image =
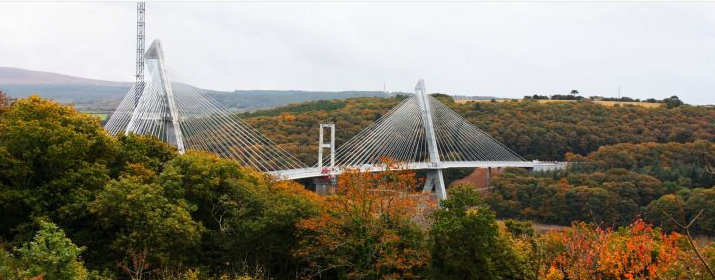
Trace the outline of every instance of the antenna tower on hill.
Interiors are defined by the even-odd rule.
[[[135,89],[140,92],[144,89],[144,64],[145,42],[145,2],[137,2],[137,26],[136,59],[136,68],[135,85]],[[138,101],[140,95],[136,95],[135,102],[135,106],[137,105]]]

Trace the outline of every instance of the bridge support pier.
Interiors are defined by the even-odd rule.
[[[435,169],[427,171],[427,176],[425,180],[424,189],[423,187],[423,192],[428,193],[434,189],[437,195],[440,200],[446,199],[446,192],[442,169]]]
[[[489,190],[491,189],[491,185],[492,169],[491,167],[487,167],[486,174],[486,186],[487,190]]]
[[[329,195],[333,194],[335,192],[335,188],[337,181],[336,182],[336,177],[332,176],[324,176],[322,177],[314,178],[313,183],[314,181],[315,187],[315,193],[322,196]]]

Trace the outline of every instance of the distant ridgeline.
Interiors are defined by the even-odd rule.
[[[34,94],[66,104],[75,104],[78,109],[84,111],[88,110],[99,111],[113,111],[129,89],[129,84],[125,86],[89,85],[66,85],[44,84],[11,84],[9,85],[0,85],[0,90],[5,92],[10,96],[16,98],[27,97]]]
[[[0,90],[15,98],[27,97],[34,94],[66,104],[74,104],[78,110],[85,111],[110,113],[116,108],[129,89],[132,83],[128,82],[118,82],[84,78],[56,73],[30,70],[10,67],[0,67]],[[392,96],[405,93],[397,92],[388,94],[382,91],[339,91],[333,92],[286,90],[238,90],[231,92],[207,90],[210,96],[229,109],[240,111],[250,111],[261,108],[270,108],[289,104],[309,101],[339,99],[358,97],[377,97]]]
[[[209,95],[226,107],[233,110],[248,111],[264,108],[270,108],[295,103],[322,100],[341,99],[359,97],[391,97],[397,95],[406,93],[387,93],[380,91],[345,91],[333,92],[311,91],[287,90],[237,90],[232,92],[208,91]]]
[[[128,90],[130,86],[81,85],[53,85],[30,84],[26,85],[1,85],[1,90],[16,98],[29,96],[35,94],[67,104],[74,104],[80,111],[103,111],[110,112],[114,110]],[[250,111],[275,107],[295,103],[320,100],[341,99],[357,97],[388,97],[403,93],[386,93],[379,91],[346,91],[332,92],[285,90],[237,90],[233,92],[208,91],[209,95],[226,107],[232,110],[243,111]]]

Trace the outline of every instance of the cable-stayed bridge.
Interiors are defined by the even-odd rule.
[[[244,165],[273,175],[280,179],[297,179],[339,174],[348,169],[355,169],[367,172],[379,172],[387,169],[384,158],[404,163],[398,166],[404,169],[428,171],[424,191],[435,190],[439,198],[446,198],[446,193],[442,170],[448,168],[490,168],[513,167],[550,169],[557,165],[526,160],[463,118],[433,97],[427,94],[423,80],[419,80],[414,94],[406,98],[374,123],[335,150],[334,139],[328,144],[323,143],[323,124],[321,128],[319,147],[320,162],[313,166],[304,164],[208,96],[203,90],[184,84],[171,82],[166,69],[161,43],[157,39],[144,54],[143,76],[128,92],[105,126],[111,134],[128,133],[152,135],[177,147],[179,154],[188,149],[209,151],[240,162]],[[323,148],[331,148],[331,155],[322,157]],[[330,132],[334,136],[334,125]]]
[[[161,43],[157,40],[152,43],[145,56],[144,77],[143,81],[138,82],[130,89],[104,127],[112,134],[128,133],[152,135],[177,147],[179,154],[188,149],[209,151],[224,157],[234,159],[245,165],[261,171],[272,171],[305,168],[305,165],[214,100],[203,90],[184,84],[171,82],[165,66]]]

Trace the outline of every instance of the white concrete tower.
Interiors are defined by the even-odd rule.
[[[444,182],[439,153],[437,145],[437,141],[432,118],[432,111],[430,107],[429,96],[425,88],[424,80],[420,79],[415,88],[415,93],[417,97],[421,111],[421,114],[425,131],[425,137],[427,144],[431,169],[428,170],[423,191],[427,192],[434,189],[437,195],[441,199],[445,199],[447,195]]]

